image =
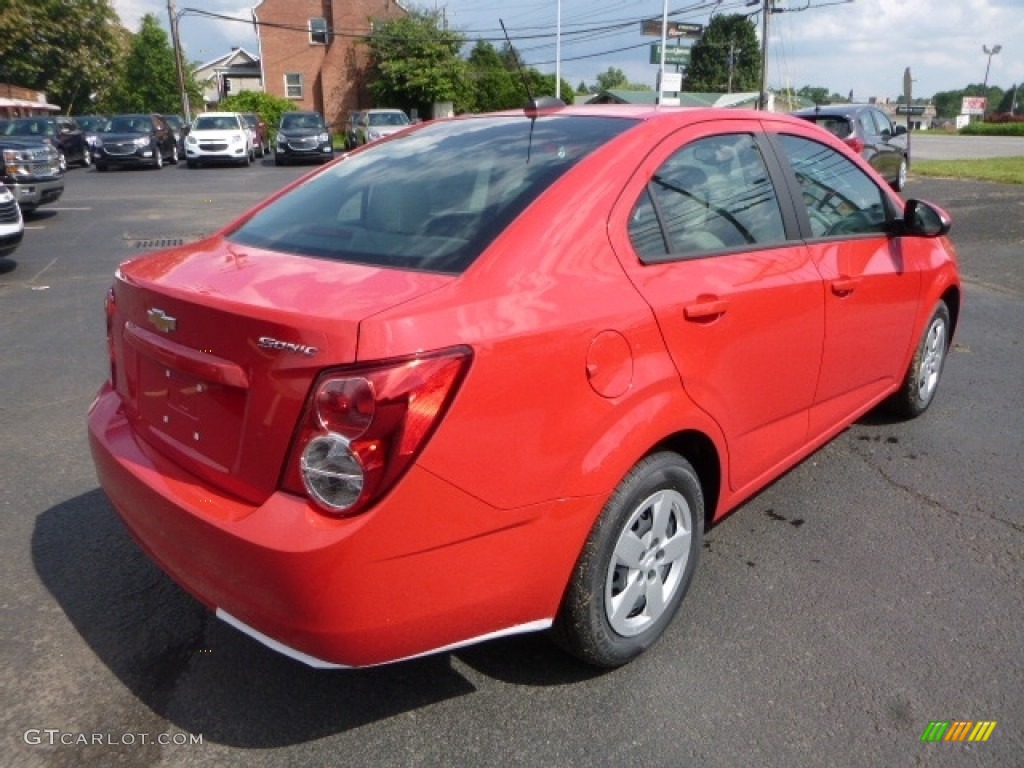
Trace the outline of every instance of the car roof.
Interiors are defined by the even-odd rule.
[[[791,113],[800,117],[813,116],[817,114],[828,116],[846,116],[870,108],[878,108],[874,105],[849,103],[851,104],[838,104],[820,105],[813,107],[797,110]]]

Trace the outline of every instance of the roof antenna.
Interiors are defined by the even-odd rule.
[[[555,109],[567,106],[563,101],[555,97],[543,96],[538,99],[533,96],[526,73],[521,63],[517,52],[512,44],[503,20],[498,19],[520,74],[528,99],[523,109],[534,118],[541,109]]]

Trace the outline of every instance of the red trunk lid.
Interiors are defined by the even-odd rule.
[[[238,246],[218,238],[123,264],[115,281],[112,335],[115,352],[116,386],[136,434],[154,449],[218,487],[256,504],[276,489],[296,425],[313,380],[322,369],[355,361],[361,320],[450,283],[451,276],[385,269],[270,252]]]

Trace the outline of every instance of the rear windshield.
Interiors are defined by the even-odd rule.
[[[635,121],[619,118],[588,116],[545,117],[532,121],[524,116],[495,116],[437,123],[344,159],[266,208],[228,236],[230,240],[243,245],[362,264],[453,273],[462,272],[529,203],[583,157],[633,125]]]

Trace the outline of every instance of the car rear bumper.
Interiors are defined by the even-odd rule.
[[[350,519],[332,520],[314,511],[303,497],[276,491],[257,507],[212,490],[138,440],[120,409],[119,397],[105,385],[89,412],[90,445],[100,482],[130,532],[145,550],[173,578],[225,620],[273,648],[314,666],[368,666],[435,652],[500,635],[549,627],[599,499],[560,500],[517,510],[497,510],[416,466],[375,509]]]

